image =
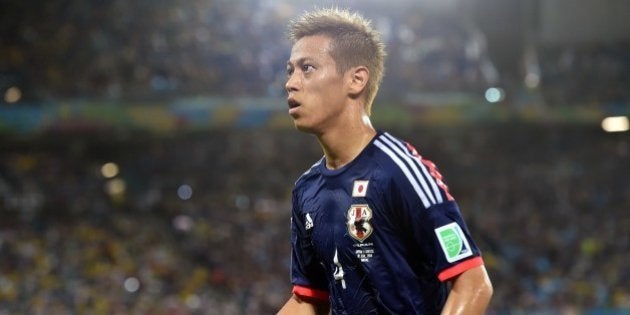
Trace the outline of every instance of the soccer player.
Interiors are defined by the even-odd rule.
[[[293,286],[292,294],[278,314],[369,314],[482,314],[486,308],[492,295],[492,287],[481,257],[457,206],[435,165],[422,157],[411,145],[385,132],[375,130],[370,122],[370,108],[383,76],[385,51],[383,44],[366,19],[355,13],[338,9],[324,9],[304,14],[289,24],[289,37],[293,45],[287,67],[288,112],[298,130],[314,134],[323,150],[324,156],[299,178],[294,187],[291,233],[292,253],[291,277]]]

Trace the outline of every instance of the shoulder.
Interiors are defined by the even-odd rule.
[[[423,204],[425,208],[441,203],[452,198],[448,194],[448,190],[446,186],[442,181],[442,177],[433,163],[423,158],[411,144],[387,133],[383,132],[377,136],[374,142],[374,146],[378,149],[378,161],[391,177],[392,182],[396,183],[398,188],[405,190],[403,194],[407,196],[417,196]]]
[[[300,187],[306,186],[308,182],[320,175],[320,171],[319,168],[324,161],[324,157],[322,157],[307,170],[298,177],[294,184],[294,190],[298,189]]]
[[[411,146],[406,142],[385,132],[381,132],[377,136],[373,141],[375,161],[380,165],[378,166],[382,168],[389,174],[395,177],[404,177],[406,171],[413,166],[411,162],[416,159],[410,150]]]

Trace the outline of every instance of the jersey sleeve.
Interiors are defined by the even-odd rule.
[[[424,160],[418,161],[417,167],[421,176],[411,177],[400,173],[392,175],[392,179],[395,183],[392,193],[395,197],[394,202],[403,219],[402,224],[407,232],[406,237],[410,237],[415,247],[419,249],[418,255],[422,260],[430,262],[431,267],[437,278],[441,281],[446,281],[468,270],[483,264],[480,251],[472,238],[469,230],[465,223],[459,208],[454,198],[449,194],[448,189],[437,169],[433,163]]]
[[[321,300],[328,300],[329,293],[327,284],[325,270],[319,262],[314,251],[310,233],[307,229],[307,224],[305,216],[301,210],[299,205],[299,201],[294,190],[293,199],[293,206],[291,222],[291,242],[292,248],[291,271],[291,279],[293,286],[292,292],[300,297],[313,298]]]
[[[451,200],[434,206],[416,215],[415,224],[423,226],[423,231],[422,236],[424,240],[424,247],[427,255],[432,256],[435,260],[435,272],[440,281],[446,281],[468,270],[483,264],[481,253],[471,236],[470,232],[464,221],[458,206],[454,200]]]

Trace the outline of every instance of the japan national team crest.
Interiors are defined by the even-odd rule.
[[[347,226],[349,235],[358,241],[362,242],[370,236],[373,230],[373,228],[370,223],[370,219],[372,218],[372,211],[367,204],[362,205],[352,205],[347,214]]]

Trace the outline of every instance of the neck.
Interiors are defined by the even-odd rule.
[[[321,134],[317,136],[326,158],[326,166],[330,169],[336,169],[340,168],[354,160],[370,142],[376,133],[367,115],[363,114],[360,120],[353,120],[357,123],[351,124],[347,124]]]

